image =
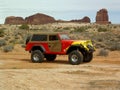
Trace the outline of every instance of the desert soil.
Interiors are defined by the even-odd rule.
[[[30,54],[24,50],[25,49],[20,47],[22,46],[17,45],[15,48],[15,50],[13,52],[7,53],[0,52],[0,90],[120,90],[120,51],[114,51],[109,53],[109,56],[105,57],[99,56],[97,56],[98,51],[95,52],[93,60],[89,63],[85,63],[78,65],[71,65],[68,63],[67,56],[58,56],[54,62],[49,62],[45,61],[42,63],[32,63],[30,60]]]

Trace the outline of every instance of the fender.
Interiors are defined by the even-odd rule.
[[[92,43],[92,41],[90,40],[83,40],[79,41],[76,41],[72,43],[72,45],[79,46],[81,47],[79,48],[83,48],[87,51],[91,51],[89,50],[92,49],[94,50]]]
[[[92,44],[91,40],[83,41],[85,40],[81,41],[74,41],[71,45],[71,46],[66,49],[67,53],[67,54],[74,50],[78,50],[82,52],[88,52],[89,53],[95,51],[95,49]]]
[[[45,48],[41,45],[37,46],[39,45],[35,45],[31,48],[30,52],[36,50],[41,50],[42,52],[46,52]]]
[[[85,50],[84,46],[80,44],[75,44],[77,45],[72,45],[68,48],[67,49],[66,51],[68,51],[65,53],[69,54],[71,51],[76,50]]]

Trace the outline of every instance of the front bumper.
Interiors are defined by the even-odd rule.
[[[95,50],[95,48],[93,46],[89,45],[87,45],[88,51],[90,53],[94,52]]]

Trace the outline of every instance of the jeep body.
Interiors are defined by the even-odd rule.
[[[89,62],[91,61],[93,57],[94,47],[91,41],[92,40],[71,40],[68,36],[67,34],[63,33],[41,33],[37,34],[32,34],[32,36],[27,39],[26,42],[26,47],[25,49],[31,53],[31,58],[32,62],[43,62],[44,58],[46,58],[46,60],[50,61],[54,61],[56,57],[56,55],[69,55],[68,58],[70,63],[74,65],[77,65],[83,62]]]

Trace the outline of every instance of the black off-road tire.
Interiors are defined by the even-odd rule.
[[[84,58],[83,62],[90,62],[93,58],[93,53],[89,53],[85,55]]]
[[[31,36],[29,36],[26,38],[26,42],[25,42],[27,45],[30,40]]]
[[[45,57],[47,61],[54,61],[56,59],[56,55],[52,54],[46,54]]]
[[[31,56],[31,58],[32,62],[36,63],[40,63],[44,61],[44,57],[43,53],[39,50],[34,50],[36,51],[32,51]]]
[[[71,52],[68,57],[69,61],[70,64],[74,65],[78,65],[82,63],[83,61],[83,55],[80,51],[76,50],[75,50]]]

